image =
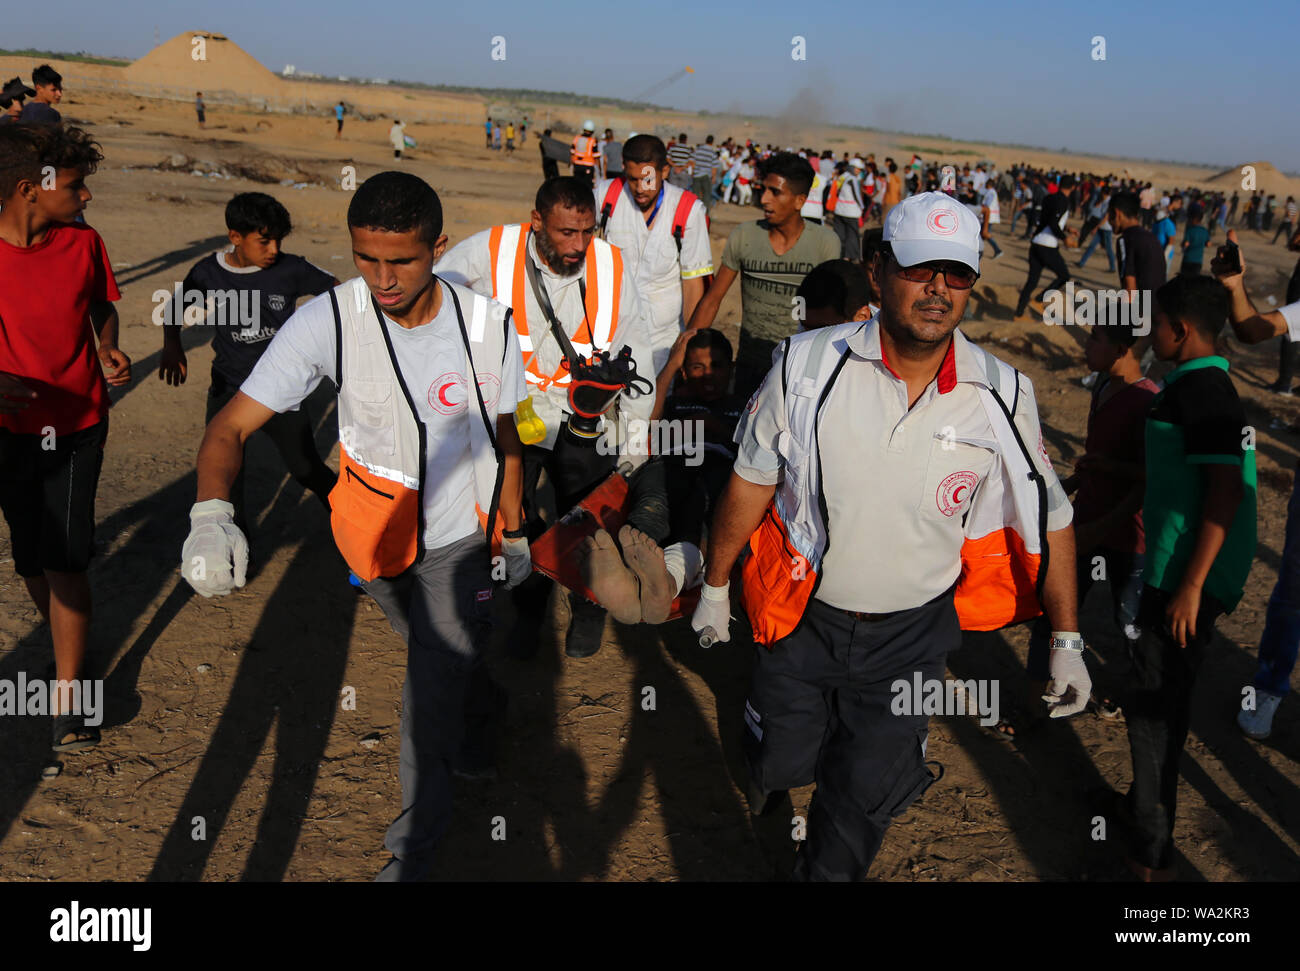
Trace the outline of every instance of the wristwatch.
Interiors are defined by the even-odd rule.
[[[526,523],[522,522],[518,528],[513,530],[507,529],[503,529],[502,534],[503,538],[512,539],[524,538],[527,534],[527,528]]]
[[[1054,650],[1067,650],[1082,653],[1085,648],[1085,643],[1081,636],[1076,633],[1066,637],[1061,637],[1054,634],[1051,641],[1050,647]]]

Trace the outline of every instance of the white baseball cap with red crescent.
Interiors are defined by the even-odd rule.
[[[962,263],[979,272],[979,256],[980,222],[967,207],[945,193],[927,192],[908,197],[890,210],[883,229],[883,239],[891,244],[893,253],[900,266],[909,266],[933,261],[948,260]]]

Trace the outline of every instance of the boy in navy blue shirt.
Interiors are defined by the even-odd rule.
[[[275,198],[263,193],[240,193],[228,202],[225,215],[231,247],[201,259],[187,273],[178,296],[154,308],[154,322],[165,325],[159,378],[176,387],[186,382],[187,360],[180,339],[180,327],[205,321],[213,326],[214,357],[205,419],[207,423],[234,397],[279,328],[294,312],[299,298],[319,295],[340,282],[332,275],[298,256],[281,252],[281,242],[292,229],[289,213]],[[294,479],[311,492],[329,509],[328,495],[337,479],[316,450],[310,420],[304,410],[279,413],[261,427],[279,451]],[[231,492],[237,522],[245,532],[243,466]]]

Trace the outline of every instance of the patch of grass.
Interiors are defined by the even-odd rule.
[[[926,157],[978,156],[980,152],[973,150],[963,150],[952,148],[946,148],[930,146],[906,145],[901,145],[899,150],[908,151]]]
[[[0,56],[30,57],[34,59],[55,60],[117,66],[127,66],[133,62],[129,59],[109,58],[90,55],[85,52],[70,53],[66,52],[57,52],[29,49],[12,50],[0,49]]]

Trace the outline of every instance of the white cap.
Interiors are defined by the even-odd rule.
[[[583,122],[583,127],[584,131],[594,131],[594,122],[589,119]]]
[[[927,192],[908,197],[891,209],[884,224],[883,240],[890,243],[895,258],[901,266],[910,266],[931,261],[948,260],[962,263],[979,272],[980,222],[967,207],[943,192]]]
[[[859,169],[865,169],[865,163],[860,159],[855,157],[850,160],[850,166]]]

